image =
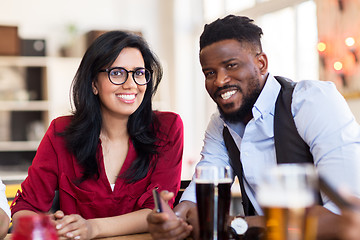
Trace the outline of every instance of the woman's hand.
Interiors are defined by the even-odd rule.
[[[85,219],[79,215],[77,214],[68,215],[64,215],[62,211],[58,211],[54,214],[55,220],[55,225],[60,239],[71,239],[80,240],[91,239],[92,237],[93,231],[91,224]]]

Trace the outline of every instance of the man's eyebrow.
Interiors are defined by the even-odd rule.
[[[225,65],[232,61],[237,60],[239,59],[235,57],[233,58],[232,58],[225,60],[220,63],[223,65]],[[206,71],[213,70],[213,68],[209,67],[207,68],[202,68],[202,71]]]
[[[222,61],[222,64],[226,64],[232,61],[237,60],[237,58],[231,58],[229,59],[228,59],[224,61]]]
[[[202,70],[203,72],[213,70],[213,68],[202,68]]]

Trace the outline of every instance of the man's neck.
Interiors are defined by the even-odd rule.
[[[252,113],[251,113],[245,117],[240,121],[246,126],[247,124],[253,117]]]

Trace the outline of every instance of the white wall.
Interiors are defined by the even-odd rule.
[[[151,7],[158,1],[154,0],[143,1],[139,0],[126,1],[106,0],[101,1],[87,0],[78,0],[74,1],[70,0],[55,1],[41,0],[22,0],[12,1],[0,0],[0,24],[15,25],[19,26],[19,33],[21,37],[28,38],[46,38],[48,41],[48,54],[52,56],[57,54],[57,48],[69,40],[67,29],[69,25],[75,25],[80,34],[94,29],[108,30],[113,29],[126,29],[143,31],[148,37],[150,41],[156,46],[157,20],[154,16],[158,16],[157,8]]]
[[[75,39],[77,43],[73,49],[72,57],[81,57],[83,53],[84,41],[84,34],[91,30],[110,30],[114,29],[140,31],[154,51],[159,56],[164,68],[164,76],[155,100],[155,105],[158,109],[174,111],[180,114],[183,120],[185,129],[185,135],[183,178],[189,178],[192,174],[192,167],[200,158],[200,152],[205,128],[209,118],[208,103],[212,104],[206,93],[198,59],[197,43],[202,27],[201,0],[105,0],[101,1],[93,0],[64,0],[60,1],[46,0],[0,0],[0,25],[17,25],[20,37],[29,39],[34,38],[46,39],[48,56],[59,56],[61,47]],[[64,102],[60,99],[52,106],[58,106],[57,112],[66,113],[65,107],[68,101],[69,83],[72,79],[67,79],[63,84],[59,84],[59,76],[49,77],[49,81],[56,80],[48,85],[57,87],[51,92],[62,97]],[[76,31],[73,37],[68,32],[69,25],[76,26]]]

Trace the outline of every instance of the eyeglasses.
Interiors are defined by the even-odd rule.
[[[148,70],[144,68],[137,68],[133,71],[129,71],[124,68],[120,67],[115,67],[113,68],[100,70],[99,72],[107,72],[110,82],[116,85],[121,85],[125,83],[127,81],[129,73],[132,73],[132,77],[136,84],[141,85],[145,85],[150,81],[151,77],[151,72]]]

